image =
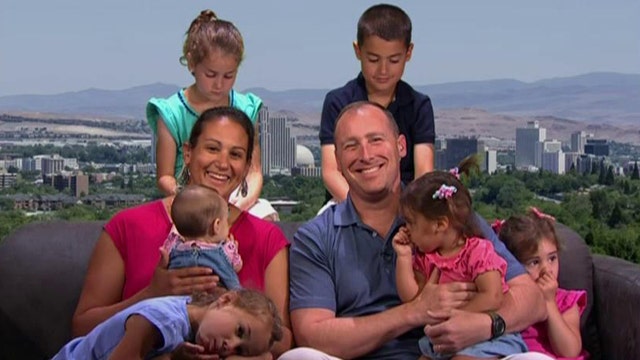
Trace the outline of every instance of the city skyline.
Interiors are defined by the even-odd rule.
[[[332,1],[303,3],[287,0],[268,2],[201,2],[188,4],[171,2],[166,0],[129,2],[118,0],[106,3],[85,3],[67,0],[53,3],[40,0],[23,2],[9,0],[0,13],[0,46],[3,50],[0,66],[0,96],[22,94],[54,94],[91,88],[122,89],[158,82],[187,86],[192,80],[186,69],[178,63],[184,33],[190,22],[202,9],[210,7],[222,18],[235,22],[245,38],[246,53],[235,88],[263,87],[273,90],[308,88],[332,88],[342,85],[357,73],[359,67],[350,44],[355,38],[356,22],[363,10],[378,2],[369,1],[356,3]],[[562,77],[599,71],[640,74],[640,2],[621,0],[607,2],[569,0],[561,2],[547,0],[516,5],[506,0],[487,2],[430,3],[405,1],[390,1],[406,10],[413,20],[415,51],[405,73],[405,79],[415,85],[425,85],[452,82],[508,78],[529,82],[545,78]]]

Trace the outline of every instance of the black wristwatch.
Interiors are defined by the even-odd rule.
[[[488,314],[491,318],[491,340],[501,336],[505,333],[506,329],[506,325],[504,320],[498,313],[494,312],[489,312]]]

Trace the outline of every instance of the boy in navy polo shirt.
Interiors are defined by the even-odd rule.
[[[361,62],[361,73],[342,87],[331,91],[325,97],[321,118],[320,138],[322,153],[322,177],[327,190],[327,200],[333,199],[334,203],[345,200],[349,186],[336,167],[334,136],[335,123],[341,110],[350,103],[366,100],[378,103],[392,113],[401,133],[406,137],[408,154],[402,159],[400,166],[402,180],[405,184],[434,168],[434,150],[435,134],[433,109],[429,97],[416,91],[408,84],[401,80],[406,63],[410,60],[413,48],[411,40],[412,27],[410,18],[401,8],[392,5],[380,4],[371,7],[364,12],[358,21],[357,38],[353,45],[356,57]]]

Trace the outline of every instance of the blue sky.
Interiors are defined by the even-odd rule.
[[[0,7],[0,96],[19,94],[49,94],[83,90],[88,88],[121,89],[158,82],[180,85],[190,85],[192,77],[178,62],[184,34],[190,22],[202,9],[211,8],[221,17],[235,23],[245,38],[246,54],[235,88],[264,87],[273,90],[300,88],[331,88],[339,86],[356,75],[359,68],[350,44],[355,38],[357,19],[364,10],[379,1],[324,0],[318,1],[283,0],[255,1],[235,0],[229,1],[122,0],[96,1],[66,0],[5,0]],[[405,9],[413,20],[415,51],[404,78],[415,86],[457,81],[509,78],[528,81],[602,71],[640,74],[640,0],[546,0],[522,2],[508,0],[391,1]]]

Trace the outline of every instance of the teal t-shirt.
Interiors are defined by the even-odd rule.
[[[177,147],[174,176],[178,178],[182,170],[184,164],[183,159],[183,145],[187,143],[192,129],[199,115],[188,103],[183,88],[179,92],[168,98],[151,98],[148,103],[146,109],[147,121],[155,136],[157,136],[157,122],[161,118],[175,141]],[[231,106],[244,112],[251,120],[254,125],[255,125],[262,102],[260,98],[251,93],[242,94],[232,89],[229,95]]]

